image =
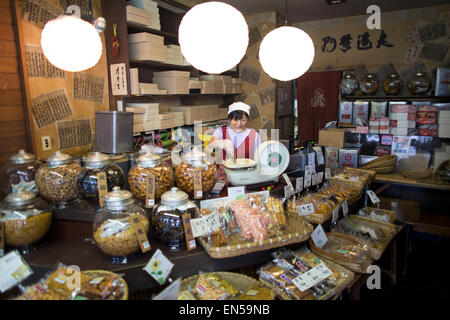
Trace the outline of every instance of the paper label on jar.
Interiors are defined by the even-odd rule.
[[[164,284],[167,278],[171,272],[174,266],[174,264],[168,259],[164,255],[160,249],[157,250],[148,263],[143,269],[145,271],[157,281],[160,285]]]
[[[8,290],[16,285],[31,275],[33,272],[26,263],[25,264],[18,251],[16,250],[9,253],[0,259],[0,292],[4,292]]]
[[[98,172],[97,175],[98,192],[99,202],[100,206],[103,207],[103,197],[108,193],[107,184],[106,172]]]
[[[201,167],[198,167],[194,168],[194,199],[200,199],[203,197],[202,186],[202,169]]]
[[[104,227],[102,227],[103,232],[100,237],[105,238],[126,230],[130,227],[130,224],[124,219],[118,220],[120,219],[109,219],[107,223]]]
[[[1,258],[4,254],[5,243],[4,240],[4,226],[3,222],[0,221],[0,256]]]
[[[146,208],[151,208],[154,206],[155,202],[155,175],[151,174],[148,174],[147,179],[146,200],[145,204]]]
[[[140,221],[139,217],[133,217],[135,218],[131,219],[131,223],[132,225],[139,242],[141,250],[143,253],[147,252],[152,249],[151,248],[150,244],[147,237],[146,232],[145,232],[141,222]]]
[[[184,227],[184,231],[187,247],[189,251],[195,249],[196,247],[195,237],[194,236],[191,224],[191,216],[188,212],[182,216],[182,218]]]

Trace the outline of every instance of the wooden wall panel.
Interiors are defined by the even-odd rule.
[[[24,149],[29,152],[33,151],[29,148],[26,119],[21,81],[17,56],[17,46],[15,36],[10,0],[0,0],[0,166],[9,161],[9,158],[19,150]]]

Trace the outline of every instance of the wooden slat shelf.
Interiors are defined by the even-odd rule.
[[[389,183],[397,184],[402,185],[428,188],[435,189],[446,190],[450,190],[450,183],[439,183],[435,181],[432,177],[430,177],[423,179],[411,179],[403,177],[400,173],[394,173],[388,174],[381,174],[377,173],[374,182]]]

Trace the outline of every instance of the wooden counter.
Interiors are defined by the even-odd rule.
[[[412,179],[406,178],[399,173],[394,172],[390,174],[383,174],[377,173],[374,182],[403,185],[434,189],[445,190],[450,190],[450,183],[438,182],[433,179],[432,176],[424,179]]]

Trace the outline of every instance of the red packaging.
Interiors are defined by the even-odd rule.
[[[417,111],[419,112],[428,111],[437,112],[438,110],[439,109],[435,106],[430,105],[428,106],[418,106],[418,107]]]
[[[436,137],[438,134],[438,130],[434,129],[418,129],[417,132],[419,136],[429,136]]]
[[[389,146],[377,146],[376,150],[375,152],[377,156],[382,156],[391,154],[391,147]]]
[[[416,113],[417,118],[435,118],[435,120],[437,116],[437,112],[431,111],[420,111]]]
[[[436,124],[436,119],[434,118],[416,118],[416,124]]]
[[[391,112],[402,112],[400,113],[409,112],[416,112],[416,106],[412,105],[401,104],[397,105],[395,105],[395,104],[391,106],[390,111]]]

